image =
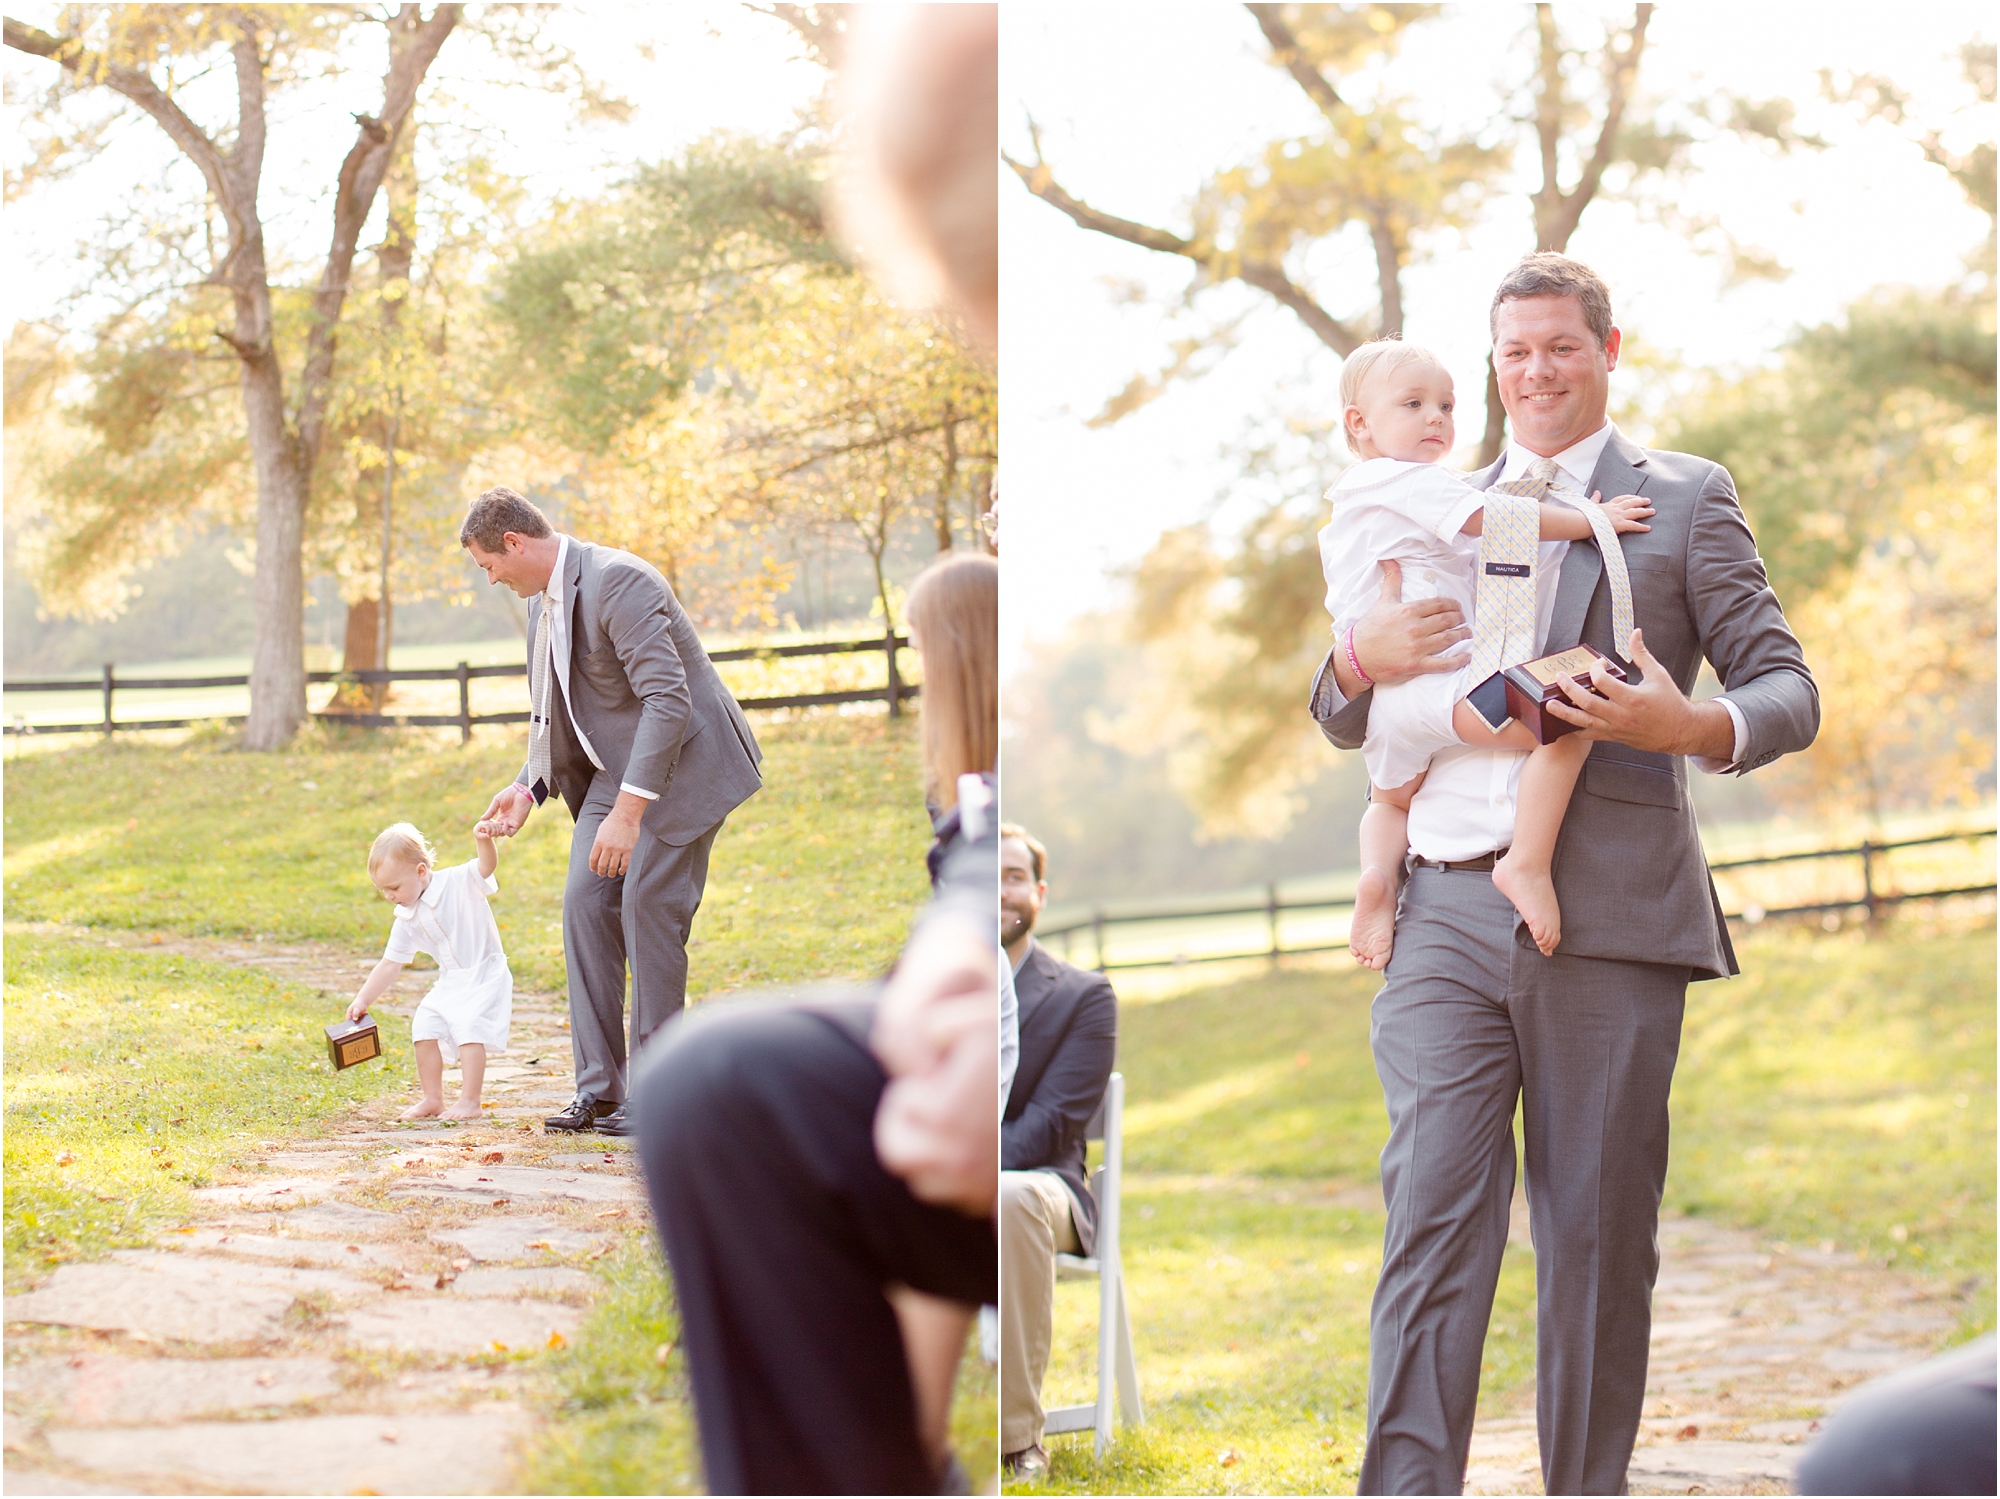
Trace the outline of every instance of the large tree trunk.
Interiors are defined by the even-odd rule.
[[[440,3],[426,22],[416,4],[404,3],[390,24],[390,59],[381,118],[358,116],[359,135],[342,164],[335,196],[332,242],[314,301],[295,422],[286,423],[274,360],[270,387],[277,393],[279,440],[273,455],[260,440],[261,420],[251,396],[251,357],[239,341],[235,347],[245,362],[246,402],[259,481],[259,535],[255,600],[257,621],[251,680],[252,707],[243,745],[252,750],[282,749],[305,718],[302,547],[304,518],[329,403],[339,323],[360,233],[407,125],[417,88],[456,21],[459,6]],[[256,286],[265,288],[260,224],[256,258]],[[248,104],[244,55],[238,52],[239,88]],[[261,70],[257,71],[257,121],[262,135]],[[239,337],[244,297],[239,291]],[[268,329],[268,291],[263,294]]]
[[[275,378],[262,382],[255,367],[245,363],[244,386],[258,490],[257,550],[253,588],[254,638],[250,683],[251,704],[242,744],[249,750],[275,750],[287,744],[306,715],[303,613],[302,540],[309,479],[297,463],[280,411],[266,415],[264,408],[283,400]]]

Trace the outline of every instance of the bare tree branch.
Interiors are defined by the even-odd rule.
[[[1166,231],[1115,216],[1093,208],[1071,195],[1054,181],[1051,169],[1039,159],[1032,168],[1018,162],[1003,152],[1003,160],[1013,169],[1030,191],[1064,213],[1080,226],[1152,250],[1198,260],[1203,258],[1193,242]]]
[[[1003,158],[1030,191],[1064,213],[1080,226],[1157,252],[1180,256],[1208,269],[1214,269],[1214,254],[1195,242],[1163,230],[1103,212],[1074,197],[1055,182],[1050,167],[1039,159],[1031,167],[1003,154]],[[1274,263],[1244,259],[1236,267],[1234,277],[1265,292],[1298,315],[1316,337],[1345,357],[1365,340],[1352,326],[1331,315]]]
[[[8,16],[4,21],[4,41],[7,46],[54,61],[82,81],[98,81],[131,100],[152,117],[199,170],[235,225],[229,186],[223,179],[223,157],[215,144],[145,72],[130,67],[110,65],[85,49],[79,40],[58,38]]]
[[[1532,197],[1537,212],[1537,249],[1563,251],[1577,228],[1584,211],[1593,200],[1616,153],[1619,129],[1637,76],[1653,6],[1646,2],[1635,5],[1633,22],[1626,31],[1624,48],[1608,41],[1605,51],[1607,108],[1592,152],[1573,190],[1563,193],[1558,178],[1554,147],[1560,131],[1563,108],[1559,42],[1550,4],[1537,5],[1537,22],[1542,48],[1542,93],[1537,112],[1537,129],[1542,143],[1543,187]]]
[[[1334,86],[1306,57],[1294,34],[1284,19],[1282,5],[1252,3],[1245,6],[1255,19],[1272,49],[1273,59],[1287,70],[1304,91],[1330,120],[1347,109]]]
[[[391,24],[391,61],[385,80],[382,117],[358,116],[359,136],[341,166],[334,205],[335,219],[332,242],[313,306],[314,315],[300,387],[298,440],[309,464],[317,453],[329,399],[338,324],[359,236],[414,104],[416,90],[462,11],[458,4],[437,4],[429,21],[422,20],[418,5],[404,4]]]

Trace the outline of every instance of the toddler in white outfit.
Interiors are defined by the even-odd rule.
[[[461,865],[437,870],[435,852],[414,825],[398,822],[378,835],[369,853],[368,870],[378,890],[397,907],[386,949],[346,1013],[358,1021],[416,955],[427,952],[438,962],[439,977],[413,1016],[412,1034],[422,1098],[402,1118],[478,1119],[486,1055],[507,1050],[511,1018],[512,978],[487,896],[497,893],[497,847],[484,822],[475,829],[476,858]],[[442,1093],[444,1067],[453,1060],[461,1064],[461,1086],[457,1102],[447,1112]]]
[[[1449,596],[1472,622],[1486,493],[1440,463],[1454,448],[1453,382],[1435,354],[1397,340],[1376,340],[1355,351],[1343,366],[1341,388],[1346,443],[1362,462],[1347,470],[1329,491],[1334,513],[1318,536],[1338,649],[1349,651],[1350,664],[1365,681],[1365,664],[1353,659],[1352,626],[1381,593],[1386,560],[1400,564],[1403,600]],[[1538,746],[1525,726],[1511,722],[1495,735],[1464,700],[1474,683],[1464,667],[1375,688],[1362,749],[1372,788],[1360,831],[1362,869],[1350,939],[1352,956],[1369,968],[1385,968],[1392,952],[1396,894],[1408,845],[1408,809],[1436,752],[1465,743],[1531,752],[1521,775],[1513,846],[1494,866],[1493,883],[1514,903],[1543,954],[1553,953],[1560,936],[1560,917],[1550,873],[1554,844],[1588,745],[1577,733]],[[1576,501],[1546,500],[1539,505],[1541,540],[1588,540],[1593,534]],[[1618,532],[1643,531],[1654,508],[1638,496],[1622,496],[1603,505]]]

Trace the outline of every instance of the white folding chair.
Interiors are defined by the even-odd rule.
[[[1093,1194],[1098,1207],[1095,1256],[1057,1255],[1057,1279],[1098,1278],[1101,1285],[1096,1403],[1048,1409],[1045,1414],[1044,1434],[1095,1430],[1095,1452],[1101,1456],[1113,1436],[1112,1392],[1114,1381],[1123,1418],[1130,1425],[1145,1424],[1126,1303],[1121,1253],[1122,1130],[1124,1083],[1121,1073],[1111,1073],[1102,1103],[1087,1129],[1087,1138],[1104,1141],[1103,1163],[1092,1177]]]

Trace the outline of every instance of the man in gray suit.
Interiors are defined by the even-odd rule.
[[[1621,537],[1637,626],[1630,641],[1612,639],[1610,590],[1594,543],[1543,542],[1538,567],[1538,636],[1546,653],[1586,641],[1619,660],[1636,679],[1551,709],[1596,740],[1569,805],[1552,866],[1563,918],[1560,949],[1543,958],[1489,872],[1511,839],[1521,756],[1468,745],[1437,756],[1410,812],[1411,869],[1400,899],[1393,955],[1372,1012],[1372,1041],[1391,1124],[1381,1163],[1387,1220],[1383,1267],[1372,1310],[1369,1414],[1362,1494],[1461,1492],[1492,1298],[1507,1234],[1516,1160],[1511,1121],[1520,1100],[1538,1288],[1538,1429],[1547,1493],[1621,1494],[1643,1402],[1657,1253],[1656,1225],[1668,1156],[1668,1099],[1687,983],[1738,971],[1689,803],[1687,759],[1709,772],[1746,772],[1810,745],[1818,725],[1818,692],[1770,587],[1727,471],[1697,456],[1639,448],[1605,419],[1620,340],[1604,283],[1582,264],[1548,252],[1525,258],[1502,282],[1491,305],[1495,367],[1513,438],[1506,453],[1473,482],[1544,481],[1583,495],[1641,494],[1656,507],[1650,530]],[[1372,685],[1461,664],[1440,656],[1467,635],[1456,607],[1441,598],[1402,604],[1392,563],[1381,597],[1330,655],[1313,684],[1312,711],[1329,739],[1347,749],[1363,741]],[[1698,704],[1687,697],[1705,657],[1725,691]]]
[[[719,677],[672,590],[655,567],[628,553],[557,534],[537,507],[511,489],[495,488],[477,498],[461,527],[461,542],[490,580],[532,600],[529,627],[530,736],[528,761],[515,781],[496,795],[486,814],[505,834],[517,832],[535,806],[559,791],[576,821],[562,911],[577,1094],[570,1107],[545,1122],[548,1129],[625,1135],[626,1061],[685,1001],[687,939],[705,884],[710,849],[727,813],[760,788],[760,751],[743,713]],[[623,1030],[628,958],[632,991],[629,1052]]]

